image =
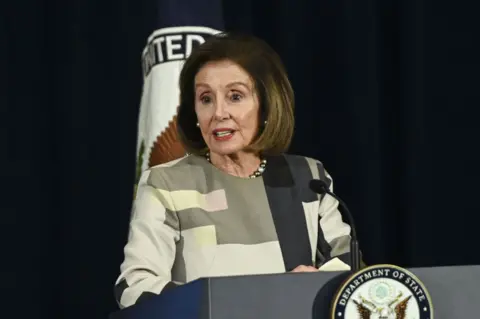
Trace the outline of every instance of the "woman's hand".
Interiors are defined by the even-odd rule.
[[[299,265],[294,269],[290,272],[298,273],[296,272],[317,272],[318,270],[318,269],[312,266]]]

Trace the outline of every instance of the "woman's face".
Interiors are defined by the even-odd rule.
[[[195,110],[202,135],[211,153],[216,153],[220,155],[228,155],[241,151],[252,142],[257,133],[259,123],[259,103],[253,83],[249,75],[235,63],[228,61],[219,61],[205,64],[199,71],[195,78]]]

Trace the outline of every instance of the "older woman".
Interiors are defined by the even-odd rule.
[[[254,37],[222,34],[210,38],[190,55],[183,67],[180,78],[181,103],[178,113],[178,133],[189,155],[174,161],[151,168],[144,173],[138,188],[120,275],[116,283],[116,297],[121,307],[127,307],[146,297],[202,277],[273,273],[315,271],[320,264],[336,256],[348,263],[350,227],[344,223],[337,207],[339,202],[328,196],[322,197],[309,190],[309,180],[322,178],[332,185],[330,177],[319,161],[305,157],[285,154],[294,132],[294,94],[279,57],[267,44]]]

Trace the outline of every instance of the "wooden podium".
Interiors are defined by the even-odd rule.
[[[349,272],[320,272],[316,273],[295,273],[207,278],[197,280],[130,307],[111,314],[109,319],[258,319],[324,319],[331,318],[331,306],[336,292],[349,275]],[[407,269],[422,281],[430,295],[433,305],[435,319],[480,318],[480,266],[453,266],[451,267],[416,268]]]

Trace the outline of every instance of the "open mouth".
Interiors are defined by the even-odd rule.
[[[227,136],[233,134],[233,131],[224,131],[220,132],[215,132],[214,135],[218,137],[222,137]]]
[[[213,131],[213,135],[216,140],[226,140],[230,139],[233,135],[234,134],[234,130],[227,130],[221,129],[223,130],[215,130]]]

